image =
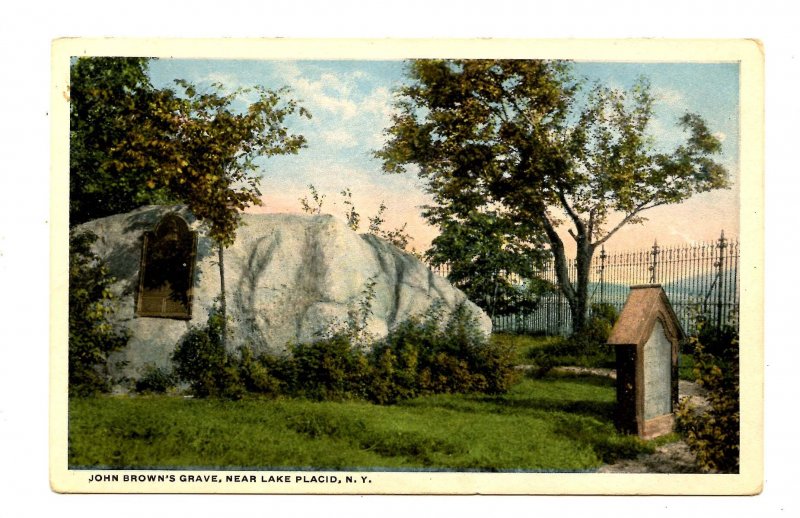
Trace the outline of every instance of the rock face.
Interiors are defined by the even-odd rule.
[[[233,331],[229,341],[230,348],[248,344],[258,351],[280,353],[292,342],[309,341],[347,320],[349,312],[368,300],[372,313],[367,321],[367,332],[376,337],[384,337],[392,327],[413,316],[420,315],[438,300],[448,312],[463,303],[471,310],[482,330],[488,334],[491,330],[490,318],[446,280],[432,273],[423,262],[372,235],[358,235],[330,215],[245,214],[234,244],[224,251],[227,308]],[[152,206],[86,223],[79,228],[99,235],[93,250],[106,261],[117,282],[112,286],[119,300],[114,320],[132,332],[128,347],[111,358],[111,363],[124,363],[122,374],[136,379],[147,365],[166,367],[177,343],[192,325],[203,325],[220,291],[217,249],[194,217],[181,207]],[[142,317],[135,314],[144,236],[168,213],[179,214],[197,234],[196,256],[192,282],[191,319]]]

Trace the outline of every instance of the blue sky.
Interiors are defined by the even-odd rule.
[[[436,234],[419,215],[419,207],[430,200],[415,175],[386,175],[381,172],[381,163],[371,155],[384,144],[382,132],[393,114],[392,93],[404,80],[404,63],[400,61],[270,61],[159,59],[150,64],[151,79],[156,87],[170,86],[177,77],[202,86],[218,81],[229,88],[263,85],[274,90],[287,85],[297,100],[311,112],[312,120],[296,118],[290,124],[291,129],[306,136],[309,146],[297,155],[270,158],[262,163],[264,204],[258,211],[275,212],[300,212],[300,197],[308,196],[310,183],[326,196],[322,210],[341,217],[345,211],[340,191],[348,187],[363,221],[376,213],[381,202],[387,204],[386,227],[395,228],[407,222],[416,248],[425,249]],[[641,76],[648,77],[657,99],[655,117],[651,129],[654,136],[667,147],[674,147],[682,138],[675,124],[679,116],[688,111],[700,113],[723,142],[722,162],[728,167],[734,181],[733,189],[700,195],[681,205],[658,208],[647,214],[649,221],[643,225],[627,226],[607,243],[608,250],[650,246],[656,237],[661,244],[677,244],[715,239],[723,228],[729,236],[738,234],[739,69],[736,63],[639,63],[575,62],[575,73],[610,86],[629,87]]]

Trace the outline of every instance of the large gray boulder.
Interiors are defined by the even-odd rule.
[[[372,235],[359,235],[330,215],[244,214],[235,243],[224,251],[224,260],[228,315],[234,329],[228,343],[231,348],[246,344],[261,352],[281,353],[291,343],[311,341],[347,321],[349,312],[368,300],[370,311],[366,331],[376,338],[384,337],[390,329],[411,317],[423,315],[434,303],[440,304],[446,314],[462,303],[470,310],[485,334],[491,332],[491,320],[460,291],[413,256]],[[119,300],[114,322],[130,330],[131,338],[125,350],[114,354],[111,363],[125,365],[118,373],[133,378],[140,376],[145,365],[167,367],[175,346],[192,325],[204,325],[220,289],[217,249],[198,221],[182,207],[150,206],[128,213],[103,218],[81,225],[78,229],[92,231],[99,237],[93,250],[106,261],[116,281],[112,289]],[[136,306],[143,237],[169,212],[179,214],[197,234],[197,241],[190,319],[157,318],[136,316]]]

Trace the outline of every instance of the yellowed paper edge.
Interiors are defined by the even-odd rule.
[[[73,39],[54,40],[52,48],[51,129],[52,170],[51,219],[50,481],[53,491],[73,493],[248,493],[307,494],[507,494],[749,495],[761,492],[763,485],[763,449],[764,353],[763,349],[764,263],[764,49],[755,40],[579,40],[392,40],[232,39],[210,40],[178,39]],[[320,472],[85,470],[67,469],[67,303],[69,128],[68,84],[70,55],[267,59],[399,59],[425,57],[514,58],[570,59],[582,61],[651,62],[740,62],[741,186],[740,213],[741,243],[741,343],[748,345],[741,350],[741,470],[739,475],[499,473],[363,472]],[[346,478],[369,479],[354,492],[348,484],[309,481],[312,476]],[[226,476],[254,476],[257,483],[225,483]],[[92,475],[117,476],[117,482],[89,483]],[[289,483],[260,482],[271,474],[289,476]],[[216,477],[214,482],[181,481],[189,476]],[[176,482],[148,482],[148,476],[174,477]],[[137,481],[124,482],[125,475]]]

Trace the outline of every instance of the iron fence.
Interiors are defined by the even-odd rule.
[[[735,325],[738,321],[740,275],[739,268],[740,247],[738,239],[728,239],[722,232],[718,240],[687,245],[663,247],[656,242],[651,247],[638,250],[608,253],[602,248],[593,257],[590,271],[589,294],[589,306],[599,303],[611,304],[619,312],[624,304],[631,285],[659,283],[663,287],[685,331],[691,333],[695,331],[695,315],[699,310],[715,324],[729,322]],[[551,262],[540,274],[541,278],[552,284],[555,289],[539,298],[534,311],[492,316],[495,331],[567,335],[571,330],[571,316],[567,300],[558,288],[554,266]],[[508,281],[522,287],[528,280],[509,274]],[[569,268],[570,279],[574,281],[577,272],[574,259]],[[446,265],[433,270],[446,278],[449,271]]]

